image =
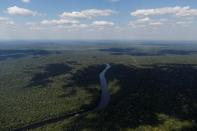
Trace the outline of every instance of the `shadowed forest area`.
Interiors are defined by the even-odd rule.
[[[59,51],[54,51],[38,50],[0,50],[0,61],[8,59],[14,59],[21,58],[29,56],[39,57],[40,56],[45,56],[53,54],[60,54],[63,52]]]
[[[85,116],[82,116],[72,123],[70,127],[65,129],[82,129],[99,130],[103,129],[108,130],[115,130],[132,128],[133,129],[137,128],[141,126],[151,126],[156,127],[160,125],[164,124],[164,129],[173,130],[196,130],[197,114],[196,112],[197,108],[197,87],[196,89],[197,70],[196,65],[172,64],[162,64],[147,66],[143,66],[142,68],[132,67],[124,66],[126,65],[113,64],[107,75],[109,81],[117,80],[120,87],[120,89],[117,93],[113,94],[110,104],[105,110]],[[166,121],[171,121],[173,125],[170,127],[166,125]],[[92,74],[96,71],[92,70]]]
[[[140,56],[158,56],[173,55],[189,55],[196,54],[197,52],[197,51],[187,50],[189,51],[185,50],[179,50],[165,49],[161,50],[163,49],[156,51],[140,51],[139,49],[133,48],[110,48],[108,49],[100,49],[100,51],[104,52],[108,52],[112,55],[125,55]]]
[[[73,87],[71,88],[70,89],[70,94],[67,94],[67,93],[60,97],[66,97],[72,94],[73,95],[75,95],[78,88],[83,88],[90,94],[92,94],[93,101],[92,102],[90,105],[86,105],[88,106],[81,109],[90,110],[94,110],[94,109],[97,105],[99,101],[100,91],[100,85],[99,77],[98,77],[100,73],[105,67],[105,65],[90,65],[90,66],[83,68],[79,70],[72,74],[70,78],[69,77],[69,82],[65,84],[63,88],[66,90],[70,88],[67,87]]]
[[[53,78],[53,77],[68,73],[70,73],[71,69],[72,71],[72,67],[69,66],[69,65],[61,63],[58,63],[54,64],[50,64],[45,67],[41,67],[44,68],[43,71],[44,72],[40,72],[34,75],[31,80],[29,85],[27,85],[27,87],[38,86],[45,86],[50,83],[53,82],[51,78]]]
[[[72,83],[70,83],[70,84],[78,86],[87,86],[92,85],[99,84],[99,77],[98,77],[100,73],[105,67],[105,65],[92,65],[90,66],[89,66],[80,70],[79,70],[75,73],[72,75],[71,79]]]

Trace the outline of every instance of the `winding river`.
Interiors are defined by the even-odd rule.
[[[105,77],[106,72],[112,67],[108,64],[106,64],[106,68],[101,72],[99,76],[100,80],[101,88],[101,96],[100,101],[96,109],[97,110],[103,109],[104,108],[108,105],[110,98],[110,94],[108,88],[107,81]]]

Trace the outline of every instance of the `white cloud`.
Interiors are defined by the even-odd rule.
[[[46,25],[58,25],[71,24],[77,24],[80,22],[76,20],[71,20],[61,19],[57,20],[55,19],[53,20],[45,20],[41,21],[41,24]]]
[[[158,26],[156,27],[164,25],[163,21],[164,22],[163,20],[162,22],[162,19],[157,20],[155,19],[150,19],[149,17],[145,17],[147,18],[138,19],[130,22],[129,25],[130,26],[134,28],[140,28],[150,26]]]
[[[143,27],[152,26],[156,27],[165,25],[172,26],[180,25],[183,26],[188,26],[194,21],[196,16],[197,16],[197,9],[193,9],[188,6],[180,7],[181,6],[176,6],[174,7],[168,7],[149,9],[140,9],[133,12],[131,12],[131,16],[133,16],[137,18],[135,21],[135,19],[129,23],[129,25],[136,28],[137,27]]]
[[[84,24],[80,24],[79,22],[79,24],[65,25],[58,25],[57,27],[60,29],[66,29],[73,30],[86,29],[87,28],[88,30],[89,26],[90,25]]]
[[[115,25],[113,22],[105,21],[96,21],[92,22],[93,23],[89,26],[92,27],[89,29],[96,29],[103,30],[107,28],[112,27]]]
[[[164,24],[165,23],[159,22],[153,22],[149,23],[149,25],[154,26],[160,26]]]
[[[86,9],[88,10],[83,10],[79,12],[65,12],[61,14],[59,19],[45,20],[42,21],[36,24],[31,22],[26,23],[27,26],[35,26],[33,27],[39,26],[43,27],[42,26],[46,27],[46,25],[50,25],[50,28],[53,29],[57,28],[58,30],[61,29],[72,29],[76,30],[81,29],[105,29],[105,28],[114,26],[114,24],[113,22],[103,21],[95,21],[91,23],[90,24],[87,20],[85,23],[80,23],[82,22],[78,20],[81,19],[90,19],[95,17],[104,16],[108,16],[116,12],[109,9],[104,10],[94,9]]]
[[[129,25],[130,26],[135,27],[133,28],[141,27],[139,28],[144,27],[147,25],[151,22],[154,21],[148,17],[145,18],[140,19],[136,19],[136,20],[130,22]]]
[[[86,24],[74,24],[70,27],[73,28],[88,28],[90,26]]]
[[[174,7],[165,7],[161,8],[149,9],[140,9],[133,12],[131,12],[131,14],[132,16],[141,17],[153,16],[164,15],[173,15],[182,17],[183,16],[197,16],[197,9],[193,9],[188,6],[180,7],[181,6],[176,6]]]
[[[20,0],[24,3],[30,3],[32,1],[30,0]]]
[[[38,14],[37,12],[29,10],[30,9],[21,8],[16,6],[12,6],[12,7],[7,8],[6,12],[11,15],[27,16],[34,16]]]
[[[12,21],[8,18],[4,17],[0,17],[0,25],[6,24],[7,25],[13,25],[15,23]]]
[[[114,13],[115,13],[115,11],[108,9],[103,10],[97,9],[86,9],[88,10],[83,10],[79,12],[73,11],[75,12],[65,12],[60,15],[60,17],[64,18],[77,19],[75,18],[80,19],[90,19],[95,17],[104,16],[108,16]]]
[[[114,26],[114,23],[113,22],[103,21],[95,21],[91,24],[94,26],[101,27],[109,27]]]
[[[135,22],[139,23],[143,23],[151,21],[152,20],[148,17],[140,19],[139,19]]]
[[[59,30],[63,29],[76,30],[82,29],[93,30],[98,30],[96,29],[101,30],[106,29],[114,26],[115,24],[113,22],[105,21],[92,21],[94,22],[87,24],[89,23],[80,23],[79,21],[75,20],[59,19],[60,20],[53,19],[55,20],[44,20],[39,23],[29,22],[26,23],[26,26],[30,27],[31,29],[33,28],[35,29],[37,27],[46,27],[46,25],[50,25],[51,26],[47,28],[50,29],[55,29]]]

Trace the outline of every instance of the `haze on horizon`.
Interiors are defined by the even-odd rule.
[[[36,39],[40,40],[45,39],[45,40],[72,39],[116,39],[161,40],[197,40],[196,33],[197,35],[197,4],[196,0],[167,0],[163,1],[159,0],[97,0],[77,0],[67,1],[61,0],[57,1],[51,0],[9,0],[1,0],[0,9],[0,40],[7,40],[20,39],[29,40]]]

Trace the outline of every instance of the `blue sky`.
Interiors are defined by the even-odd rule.
[[[57,39],[115,39],[148,40],[197,40],[196,33],[197,35],[197,4],[196,0],[124,0],[1,0],[0,7],[0,40],[9,39],[7,40],[22,39],[44,39],[42,40]]]

